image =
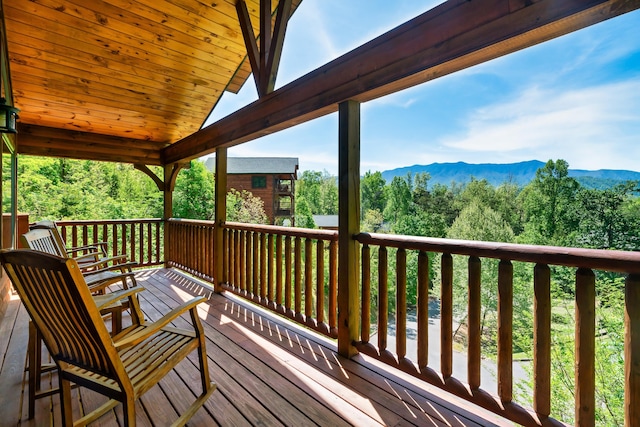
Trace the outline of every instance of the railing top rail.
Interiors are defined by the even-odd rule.
[[[175,218],[171,218],[166,221],[176,223],[181,223],[195,225],[209,226],[211,227],[215,226],[215,221],[209,220],[197,220],[193,219]]]
[[[105,224],[109,225],[116,224],[144,223],[156,223],[164,221],[160,218],[142,218],[140,219],[122,219],[100,220],[57,220],[56,224],[60,226],[88,225],[99,224]]]
[[[278,226],[249,224],[232,222],[228,222],[223,225],[223,228],[235,230],[239,230],[289,236],[332,241],[337,241],[339,235],[337,231],[329,230],[321,230],[301,228]]]
[[[359,233],[353,237],[362,244],[387,246],[412,250],[418,250],[497,259],[505,259],[524,262],[612,271],[624,273],[640,273],[640,252],[633,252],[614,250],[606,250],[517,244],[497,242],[485,242],[423,237],[370,233]]]

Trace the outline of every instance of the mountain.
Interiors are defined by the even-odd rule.
[[[545,162],[532,160],[517,163],[505,164],[469,164],[464,162],[450,163],[435,163],[427,165],[416,165],[389,170],[382,172],[382,177],[389,183],[395,176],[404,177],[409,173],[414,174],[426,172],[431,176],[429,183],[449,185],[453,182],[460,183],[468,183],[472,177],[479,180],[485,179],[494,186],[507,182],[512,182],[520,186],[528,184],[535,176],[536,171],[544,166]],[[569,169],[569,176],[576,178],[584,187],[603,189],[630,180],[640,181],[640,172],[624,170],[614,170],[604,169],[591,171],[578,169]]]

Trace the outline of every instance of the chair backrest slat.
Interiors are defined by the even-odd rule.
[[[66,251],[58,242],[50,229],[44,228],[39,228],[37,229],[33,229],[22,235],[21,240],[24,246],[31,249],[47,253],[61,257],[67,257]]]
[[[0,258],[12,282],[34,322],[43,335],[43,340],[55,359],[65,361],[115,380],[124,372],[121,363],[107,329],[75,260],[62,258],[39,252],[27,250],[0,251]]]

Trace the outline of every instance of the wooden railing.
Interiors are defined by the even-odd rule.
[[[205,221],[182,219],[169,219],[165,225],[165,232],[167,236],[167,245],[165,249],[166,255],[167,266],[181,269],[199,278],[213,283],[215,275],[214,266],[214,241],[215,223],[212,221]]]
[[[361,351],[523,425],[564,425],[552,418],[551,395],[551,281],[550,266],[575,267],[575,349],[575,391],[576,425],[595,425],[595,366],[596,314],[595,269],[628,274],[625,284],[625,395],[626,425],[638,425],[640,418],[638,407],[640,402],[640,253],[464,241],[362,233],[355,237],[362,245],[362,337],[355,346]],[[517,261],[531,264],[533,269],[534,359],[533,411],[528,411],[513,401],[513,285],[513,263]],[[498,275],[497,354],[497,396],[481,389],[481,351],[480,340],[481,286],[481,259],[499,259]],[[452,255],[467,257],[468,294],[467,323],[467,381],[463,382],[452,376],[453,330],[452,286],[454,273]],[[429,280],[428,253],[439,254],[441,269],[440,320],[440,369],[434,369],[428,364]],[[406,317],[407,279],[407,254],[410,250],[417,252],[417,360],[411,360],[406,355],[407,333]],[[395,262],[396,309],[395,322],[395,352],[387,348],[387,335],[389,305],[387,268],[390,262]],[[377,344],[370,343],[371,283],[377,279],[376,301],[378,306]],[[371,277],[371,258],[377,262],[378,278]],[[377,257],[372,257],[372,247],[377,247]],[[387,260],[391,252],[395,252],[395,260]]]
[[[253,225],[236,223],[225,223],[223,235],[224,242],[223,263],[224,267],[220,275],[220,280],[223,288],[288,317],[325,335],[336,338],[337,334],[337,232],[286,227]]]
[[[361,245],[361,304],[350,309],[359,310],[361,317],[360,338],[354,344],[358,350],[523,425],[563,425],[555,419],[551,399],[551,294],[552,268],[560,265],[575,270],[575,391],[576,425],[594,425],[596,318],[595,271],[624,273],[625,277],[625,366],[625,421],[628,426],[640,424],[640,335],[640,253],[466,241],[362,233],[354,237]],[[224,224],[222,231],[222,253],[214,253],[216,230],[214,222],[170,219],[165,223],[166,245],[162,253],[163,232],[160,220],[94,221],[59,221],[66,242],[75,245],[107,240],[113,253],[124,250],[144,265],[161,264],[164,254],[167,265],[179,268],[287,317],[331,337],[337,337],[337,287],[338,232],[234,223]],[[526,263],[533,272],[533,409],[529,410],[515,402],[513,364],[513,263]],[[489,260],[498,260],[497,287],[497,390],[486,391],[481,380],[482,347],[480,342],[481,292],[490,283],[482,283],[482,265]],[[454,376],[453,291],[454,273],[467,275],[466,348],[466,378]],[[440,293],[436,296],[440,302],[439,367],[429,363],[429,296],[430,258],[438,257]],[[407,286],[417,286],[416,337],[408,338],[407,317]],[[466,258],[466,271],[454,271],[455,256]],[[407,353],[409,339],[417,342],[415,355]],[[214,271],[216,257],[222,257],[222,271]],[[389,348],[390,328],[394,328],[395,347]],[[418,274],[410,280],[409,273],[414,267]],[[413,259],[417,265],[408,266]]]
[[[110,255],[126,254],[129,260],[137,262],[141,268],[158,265],[164,263],[163,244],[163,221],[159,219],[129,219],[125,220],[98,220],[56,221],[63,238],[69,247],[73,247],[107,241]]]

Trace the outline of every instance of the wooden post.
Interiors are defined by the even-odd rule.
[[[358,353],[353,344],[358,339],[359,331],[359,309],[358,286],[359,254],[356,241],[352,237],[359,232],[360,220],[360,102],[350,100],[339,103],[339,244],[338,283],[338,351],[342,356],[350,357]]]
[[[592,270],[584,268],[579,268],[576,273],[576,294],[575,321],[576,325],[575,354],[575,420],[577,426],[595,426],[595,420],[595,293],[595,276]]]
[[[625,327],[625,343],[624,347],[625,373],[625,398],[624,402],[625,418],[625,426],[635,426],[640,425],[640,387],[640,276],[636,274],[632,274],[627,277],[625,284],[625,315],[624,319]]]
[[[171,259],[171,240],[169,231],[169,227],[167,227],[167,220],[172,217],[172,203],[173,187],[171,184],[175,170],[175,165],[164,165],[164,182],[165,184],[162,190],[163,192],[163,212],[164,234],[163,240],[164,254],[164,260],[165,268],[169,267],[168,263]],[[114,235],[114,251],[116,250],[117,240]]]
[[[220,278],[224,267],[222,254],[225,249],[223,246],[223,226],[226,221],[227,166],[227,149],[221,147],[216,149],[215,195],[215,220],[214,257],[214,289],[217,293],[222,291]]]

